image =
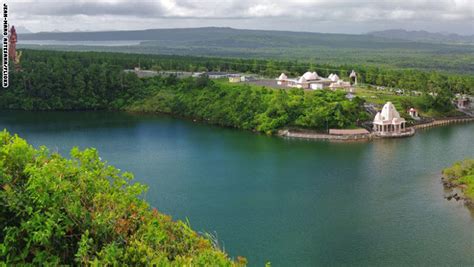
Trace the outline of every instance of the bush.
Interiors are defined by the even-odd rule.
[[[214,246],[212,242],[193,231],[188,224],[180,221],[175,222],[168,216],[151,209],[148,203],[139,197],[147,190],[143,185],[131,182],[133,175],[129,173],[124,173],[100,160],[97,150],[93,149],[80,150],[76,148],[72,149],[69,160],[43,147],[35,149],[24,140],[3,130],[0,134],[0,194],[1,210],[0,225],[1,229],[0,260],[2,264],[13,265],[30,263],[36,265],[57,265],[61,264],[80,265],[199,265],[238,266],[245,265],[246,259],[238,257],[238,262],[231,261],[226,254]]]

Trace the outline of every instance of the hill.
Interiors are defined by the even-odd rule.
[[[151,54],[163,54],[265,59],[296,60],[321,64],[325,63],[334,65],[349,64],[360,64],[376,66],[389,66],[393,68],[412,68],[469,74],[474,73],[474,46],[468,45],[425,43],[391,39],[372,35],[331,34],[301,32],[250,30],[244,30],[228,28],[211,28],[159,29],[132,31],[47,33],[24,34],[19,37],[19,47],[38,49],[51,49],[75,51],[98,51],[121,52]],[[84,45],[84,41],[109,41],[112,46]],[[113,42],[124,40],[131,41],[140,41],[139,45],[117,45]],[[34,41],[39,41],[54,40],[56,44],[44,45],[33,45]],[[21,40],[27,40],[30,44],[21,44]]]
[[[392,30],[376,31],[368,33],[369,36],[379,37],[384,38],[409,41],[418,42],[431,42],[436,43],[459,44],[474,44],[474,35],[464,35],[445,33],[435,33],[424,31],[409,31],[401,29],[390,29]]]

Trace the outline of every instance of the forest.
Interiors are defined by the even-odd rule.
[[[252,73],[274,78],[281,72],[285,72],[292,76],[300,75],[308,70],[317,70],[320,75],[325,76],[332,72],[346,78],[350,70],[355,69],[359,74],[360,81],[364,83],[422,91],[425,96],[419,106],[435,107],[443,111],[452,109],[450,102],[454,93],[473,93],[474,77],[466,75],[459,75],[413,70],[397,70],[360,66],[336,66],[280,61],[210,58],[182,56],[163,56],[111,53],[42,51],[24,50],[20,71],[10,73],[10,88],[0,90],[0,109],[46,110],[96,110],[101,109],[158,112],[191,118],[226,126],[271,133],[284,126],[293,126],[318,129],[354,127],[368,118],[363,108],[364,99],[356,98],[352,101],[346,100],[344,92],[289,90],[277,90],[247,85],[233,85],[209,80],[205,77],[200,79],[188,78],[179,80],[175,76],[140,79],[135,74],[122,71],[139,65],[144,69],[194,71],[220,71]]]
[[[10,134],[4,130],[0,134],[0,206],[0,265],[11,266],[28,264],[42,266],[74,265],[81,266],[142,266],[146,265],[159,266],[245,266],[246,258],[239,257],[234,262],[219,248],[211,236],[199,235],[190,228],[189,223],[176,221],[152,208],[142,197],[147,187],[138,183],[132,183],[133,175],[129,173],[124,173],[100,160],[97,150],[93,149],[80,150],[76,148],[72,149],[69,158],[50,152],[46,147],[34,148],[21,138]]]
[[[116,52],[150,54],[157,54],[257,59],[270,59],[280,61],[290,61],[298,60],[298,62],[337,65],[358,65],[398,69],[410,68],[428,71],[439,71],[463,74],[474,74],[474,47],[472,43],[467,44],[437,43],[422,41],[412,41],[381,37],[374,34],[337,34],[283,31],[250,30],[216,27],[206,27],[204,28],[164,29],[157,29],[130,31],[80,32],[44,32],[32,34],[24,34],[19,37],[21,47],[26,48],[58,50]],[[117,45],[117,41],[135,41],[127,45]],[[114,45],[108,46],[100,46],[100,41],[108,41]],[[45,40],[52,40],[59,41],[50,44],[40,43]],[[84,41],[92,41],[87,45],[80,45]],[[32,45],[36,39],[41,45]],[[29,40],[24,45],[20,40]],[[392,32],[390,36],[396,36]]]

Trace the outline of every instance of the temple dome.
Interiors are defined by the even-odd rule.
[[[279,80],[284,80],[288,79],[288,78],[285,73],[281,73],[281,74],[278,79]]]
[[[307,80],[314,80],[318,78],[317,74],[315,73],[317,72],[310,73],[312,72],[307,71],[309,72],[304,73],[302,77],[303,77]]]
[[[395,118],[400,118],[400,116],[394,105],[390,102],[387,102],[383,107],[381,113],[383,120],[388,121],[386,120],[391,121]]]
[[[307,81],[304,76],[301,76],[298,81],[298,83],[305,83]]]
[[[337,74],[333,74],[333,75],[329,77],[330,80],[334,82],[339,81],[337,80],[341,80],[340,79]]]
[[[380,112],[377,112],[377,113],[374,119],[374,122],[378,122],[379,123],[383,122],[382,116]]]

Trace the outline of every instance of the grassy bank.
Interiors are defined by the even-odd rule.
[[[458,200],[462,198],[468,207],[474,209],[474,159],[467,159],[463,161],[457,162],[450,167],[443,170],[443,183],[445,187],[453,192],[456,191],[454,197]]]
[[[36,150],[24,140],[3,130],[0,134],[0,201],[1,205],[0,228],[0,265],[70,265],[121,266],[125,265],[136,266],[153,265],[162,266],[243,266],[247,261],[243,258],[233,261],[209,240],[197,234],[184,222],[176,221],[150,207],[148,203],[140,198],[147,189],[139,183],[131,183],[132,174],[124,173],[100,160],[98,153],[94,148],[80,151],[76,148],[72,150],[69,159],[48,151],[44,146]]]
[[[366,120],[368,116],[363,107],[363,100],[359,98],[348,100],[345,92],[328,90],[308,91],[297,89],[284,90],[241,84],[232,84],[225,82],[216,82],[205,77],[194,79],[190,78],[180,79],[156,77],[148,80],[146,90],[148,95],[124,108],[129,111],[142,112],[153,112],[164,113],[189,118],[223,126],[255,131],[271,134],[284,127],[290,126],[320,130],[328,128],[351,128],[356,127],[357,123]]]

